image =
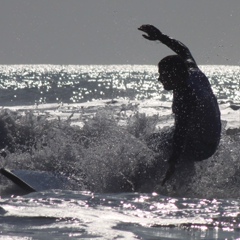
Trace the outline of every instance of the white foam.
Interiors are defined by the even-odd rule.
[[[42,114],[47,115],[51,118],[58,118],[65,119],[69,118],[73,114],[74,114],[71,118],[75,125],[82,126],[84,120],[93,116],[97,111],[101,109],[106,108],[110,109],[116,114],[122,113],[122,117],[124,113],[127,115],[131,114],[136,111],[138,111],[141,113],[145,113],[150,116],[155,115],[163,116],[164,117],[172,115],[171,102],[164,102],[156,100],[145,100],[141,101],[137,100],[132,101],[121,99],[115,103],[111,104],[111,99],[107,100],[100,100],[82,103],[76,103],[68,104],[60,103],[62,104],[55,103],[49,104],[29,105],[6,107],[9,109],[15,111],[33,111],[36,115]],[[227,122],[226,129],[233,128],[240,128],[240,103],[238,111],[231,108],[232,104],[228,102],[220,105],[221,119]],[[173,118],[168,118],[165,124],[160,125],[161,127],[166,125],[173,124]]]

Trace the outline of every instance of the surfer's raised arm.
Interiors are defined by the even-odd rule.
[[[191,53],[187,47],[182,43],[181,42],[170,37],[162,33],[159,29],[152,25],[143,25],[137,29],[144,32],[147,33],[142,35],[142,36],[147,39],[151,41],[155,41],[159,40],[160,42],[164,44],[176,53],[182,58],[185,63],[187,68],[189,69],[194,68],[198,68],[196,63]]]

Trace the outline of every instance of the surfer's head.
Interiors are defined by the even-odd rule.
[[[158,67],[159,74],[159,78],[158,80],[162,83],[165,90],[173,90],[178,89],[184,86],[185,86],[186,80],[188,77],[188,73],[187,68],[182,58],[177,55],[171,55],[164,58],[159,62]]]

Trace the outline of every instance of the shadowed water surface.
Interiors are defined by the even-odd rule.
[[[86,239],[90,238],[95,239],[159,239],[236,239],[240,237],[239,226],[239,201],[235,200],[174,198],[166,197],[154,193],[150,194],[127,193],[115,194],[96,194],[90,192],[56,191],[45,192],[30,194],[24,197],[13,198],[5,200],[1,200],[1,206],[8,212],[1,212],[0,219],[5,222],[1,227],[1,236],[11,236],[28,237],[31,239],[43,239],[48,236],[52,239]]]

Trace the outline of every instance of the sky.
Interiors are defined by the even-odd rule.
[[[137,28],[143,24],[152,24],[159,28],[162,32],[181,41],[189,48],[198,64],[203,65],[207,64],[240,65],[240,0],[234,0],[127,0],[2,0],[0,11],[0,31],[1,35],[0,46],[0,64],[111,64],[156,64],[165,56],[174,53],[165,46],[159,42],[151,42],[143,38]]]

